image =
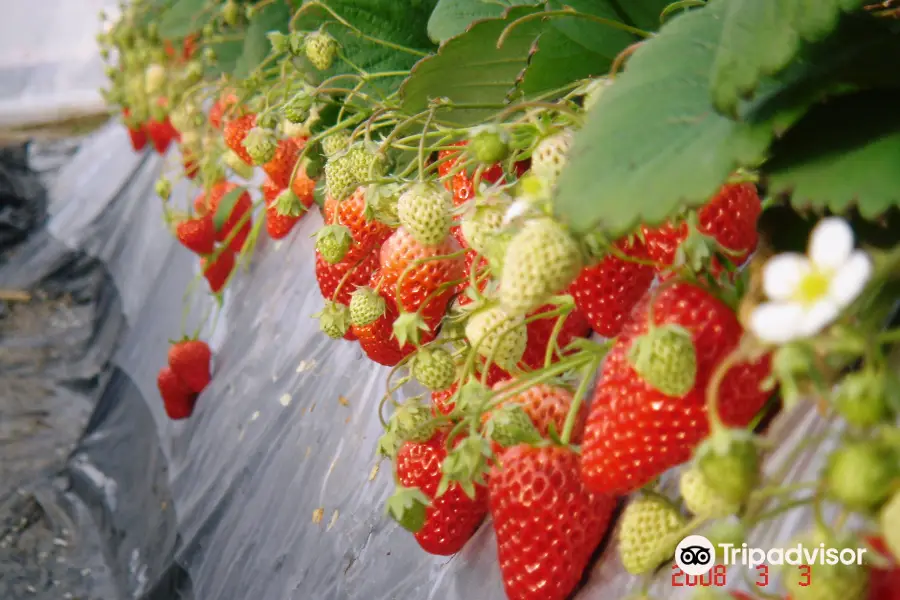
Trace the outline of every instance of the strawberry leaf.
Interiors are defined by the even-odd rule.
[[[290,8],[284,2],[273,2],[265,5],[254,13],[253,17],[243,35],[243,50],[234,67],[233,76],[240,79],[246,78],[271,52],[272,46],[267,34],[273,31],[286,33],[291,16]]]
[[[207,3],[206,0],[176,0],[159,18],[159,35],[164,39],[180,39],[197,32],[211,19],[213,11],[216,5]]]
[[[789,196],[794,207],[799,210],[829,211],[840,214],[856,208],[863,218],[875,219],[893,207],[900,206],[900,118],[896,108],[900,99],[900,91],[882,92],[873,91],[843,98],[814,109],[772,148],[772,158],[765,166],[766,179],[771,193]]]
[[[428,21],[427,29],[429,37],[436,43],[441,43],[466,31],[474,22],[486,19],[502,17],[504,10],[510,6],[519,5],[527,5],[536,6],[543,0],[512,0],[504,3],[488,0],[439,0]]]
[[[464,33],[445,42],[436,55],[419,61],[401,87],[402,107],[410,115],[426,110],[435,99],[446,99],[455,106],[436,110],[436,118],[447,123],[465,125],[483,121],[503,108],[527,62],[531,47],[546,24],[539,20],[526,22],[514,28],[501,48],[497,49],[497,41],[505,27],[520,17],[536,12],[536,8],[521,6],[508,10],[504,18],[486,20],[474,24]]]
[[[763,77],[777,74],[788,66],[802,48],[803,42],[817,42],[823,39],[837,27],[841,13],[859,9],[866,3],[862,0],[818,0],[812,3],[805,0],[729,0],[723,14],[722,34],[716,48],[710,84],[715,107],[723,113],[735,115],[740,101],[757,90]]]
[[[223,226],[230,216],[238,199],[247,190],[242,187],[238,187],[225,194],[219,203],[216,211],[213,217],[213,222],[216,232],[221,231]]]
[[[535,51],[529,62],[520,89],[529,95],[557,89],[565,85],[583,78],[605,74],[617,56],[628,46],[640,40],[639,36],[614,26],[579,17],[559,17],[553,19],[537,42]],[[549,4],[550,9],[559,10],[565,7],[630,26],[636,25],[625,18],[613,0],[552,0]],[[657,28],[659,23],[657,11],[653,28]]]

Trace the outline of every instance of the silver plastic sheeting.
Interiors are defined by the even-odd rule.
[[[99,529],[122,598],[222,600],[425,600],[504,600],[492,529],[487,521],[461,553],[449,559],[423,554],[412,537],[385,516],[383,506],[394,485],[389,463],[377,464],[374,452],[380,429],[377,410],[388,369],[372,365],[354,343],[327,340],[311,317],[323,304],[315,281],[312,234],[323,224],[317,212],[309,214],[286,241],[273,242],[263,235],[252,262],[229,285],[215,331],[204,331],[214,351],[214,376],[191,419],[175,424],[166,418],[155,384],[156,373],[165,364],[169,338],[179,337],[185,290],[190,287],[188,331],[213,307],[195,257],[177,243],[163,225],[161,203],[152,190],[162,162],[158,157],[130,153],[124,128],[113,124],[89,138],[56,179],[49,198],[51,220],[0,271],[0,287],[27,288],[39,284],[71,251],[82,251],[104,263],[118,299],[106,319],[125,319],[113,338],[98,337],[105,347],[114,347],[110,378],[98,396],[94,414],[64,473],[70,484],[57,500],[69,512],[92,517],[77,519],[82,527]],[[788,460],[792,445],[828,429],[807,405],[777,419],[769,437],[777,446],[766,466],[774,474],[790,459],[785,479],[795,482],[814,477],[821,465],[824,449],[815,446]],[[611,541],[590,571],[576,599],[618,599],[640,590],[642,582],[623,571]],[[761,549],[784,545],[811,521],[805,511],[794,511],[757,529],[748,543]],[[649,590],[658,599],[690,598],[693,589],[671,587],[671,570],[664,566]],[[728,573],[730,589],[749,589],[737,568]],[[196,191],[182,186],[172,197],[189,200]]]

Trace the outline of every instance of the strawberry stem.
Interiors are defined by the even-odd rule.
[[[560,438],[563,445],[568,445],[571,439],[577,417],[584,399],[587,393],[593,374],[599,366],[601,359],[595,358],[583,370],[583,376],[574,396],[564,423],[563,431]]]

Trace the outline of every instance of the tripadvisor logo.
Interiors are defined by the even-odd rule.
[[[816,546],[808,546],[800,543],[788,548],[774,548],[767,551],[759,548],[750,547],[746,544],[739,545],[723,543],[718,545],[718,550],[705,536],[693,535],[683,539],[676,548],[675,561],[679,568],[688,575],[699,576],[709,572],[716,563],[717,554],[725,566],[745,565],[752,569],[762,565],[789,565],[793,566],[816,565],[861,565],[867,549],[861,548],[827,548],[823,542]]]

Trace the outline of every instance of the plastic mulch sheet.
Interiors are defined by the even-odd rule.
[[[70,521],[72,544],[95,542],[102,552],[98,598],[230,600],[504,600],[491,526],[486,522],[462,552],[453,558],[431,557],[420,550],[411,536],[385,517],[383,503],[394,487],[389,463],[378,466],[373,454],[380,431],[377,409],[387,371],[368,362],[355,344],[326,339],[310,316],[323,305],[313,273],[313,233],[322,223],[317,213],[308,215],[289,238],[281,242],[261,239],[252,262],[230,284],[215,332],[204,332],[215,353],[213,378],[189,421],[174,423],[166,419],[154,382],[165,361],[169,338],[179,337],[186,289],[188,330],[213,306],[193,256],[176,243],[163,225],[161,203],[152,190],[162,162],[156,156],[131,154],[123,127],[112,125],[90,136],[50,182],[47,219],[0,266],[0,289],[42,290],[84,260],[92,265],[95,281],[77,331],[84,339],[77,358],[52,361],[55,381],[75,381],[78,396],[93,409],[74,448],[59,470],[27,483],[47,512]],[[791,446],[828,426],[804,407],[780,417],[772,427],[772,438],[783,441],[766,466],[795,482],[814,474],[821,464],[822,448],[788,457]],[[578,599],[620,598],[638,589],[639,581],[623,572],[611,542],[586,575]],[[786,541],[809,522],[809,515],[794,512],[755,531],[750,544],[763,548]],[[688,598],[693,589],[672,587],[670,571],[663,569],[651,591],[659,598]],[[729,572],[729,587],[746,589],[739,567]],[[189,198],[194,192],[181,188],[172,197]],[[16,221],[35,222],[27,211]]]

